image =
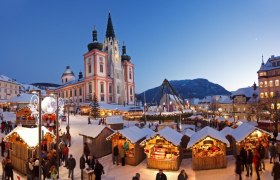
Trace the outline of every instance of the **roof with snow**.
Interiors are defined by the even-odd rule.
[[[227,126],[220,131],[224,136],[231,135],[231,134],[234,129],[228,126]]]
[[[272,135],[268,132],[256,127],[251,125],[247,123],[242,123],[242,124],[232,131],[231,135],[232,135],[234,139],[238,142],[240,142],[250,135],[250,134],[256,130],[258,130],[271,136]]]
[[[273,62],[278,62],[276,61],[280,60],[280,56],[276,56],[276,58],[273,54],[267,61],[265,64],[263,62],[258,72],[271,70],[276,69],[280,68],[278,67],[280,66],[273,66]]]
[[[98,136],[105,128],[107,128],[112,131],[112,133],[115,131],[103,125],[94,125],[88,124],[90,125],[85,126],[82,128],[80,133],[79,134],[79,135],[86,136],[93,138],[99,137]]]
[[[0,81],[9,82],[10,83],[19,84],[16,80],[4,75],[0,75]]]
[[[146,137],[149,133],[146,129],[144,130],[141,129],[136,126],[131,126],[131,127],[120,130],[115,131],[112,135],[109,136],[105,139],[110,140],[115,134],[119,133],[133,143],[135,143],[142,139]]]
[[[216,117],[215,119],[218,121],[224,121],[227,120],[223,117]]]
[[[194,134],[195,134],[195,131],[194,131],[190,129],[186,129],[180,133],[182,133],[182,134],[187,136],[190,137]]]
[[[17,103],[30,103],[31,98],[33,95],[34,94],[30,94],[22,93],[23,94],[19,94],[19,95],[14,97],[9,100],[8,101],[8,102]]]
[[[145,143],[148,140],[153,138],[158,135],[162,137],[176,146],[179,146],[181,142],[181,140],[183,136],[184,135],[180,133],[173,129],[169,127],[166,127],[164,128],[159,131],[154,133],[148,137],[147,138],[147,139],[141,142],[141,144]]]
[[[106,119],[106,123],[109,124],[123,124],[124,122],[121,116],[111,116],[113,117],[109,117]]]
[[[230,146],[229,142],[225,137],[223,134],[216,130],[208,126],[205,127],[191,136],[190,140],[187,146],[187,148],[190,148],[199,142],[207,137],[211,137],[211,138],[215,139],[224,143],[228,146]]]
[[[255,91],[253,87],[247,87],[245,88],[241,88],[234,92],[233,92],[231,96],[233,97],[234,96],[241,96],[241,95],[245,96],[249,98],[253,97],[253,94],[257,95],[259,94],[259,90],[258,86],[256,90]]]
[[[9,137],[10,137],[15,133],[26,143],[28,147],[33,148],[35,148],[38,144],[39,140],[38,133],[38,127],[34,128],[29,128],[18,126],[16,128],[4,137],[4,141],[9,142]],[[55,140],[55,135],[46,128],[43,125],[42,128],[42,132],[44,132],[44,135],[49,134],[54,137]]]

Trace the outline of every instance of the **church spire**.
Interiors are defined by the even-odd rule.
[[[262,54],[262,65],[264,65],[263,56]]]
[[[93,38],[93,42],[97,41],[97,31],[95,26],[94,25],[94,29],[92,33]]]
[[[110,12],[109,13],[109,14],[107,26],[106,34],[106,38],[111,38],[109,37],[115,38],[115,35],[112,22]]]

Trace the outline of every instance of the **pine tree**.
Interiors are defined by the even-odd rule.
[[[90,114],[95,120],[98,116],[99,118],[99,105],[98,100],[96,94],[94,94],[93,97],[92,101],[90,105],[91,106],[91,110]]]

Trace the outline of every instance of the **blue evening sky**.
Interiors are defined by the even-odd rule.
[[[66,66],[70,65],[76,76],[83,67],[83,54],[87,52],[87,44],[91,42],[93,26],[96,25],[98,32],[98,40],[103,42],[106,31],[108,12],[111,12],[115,33],[121,45],[124,40],[127,47],[127,53],[132,57],[132,61],[135,65],[136,92],[138,93],[161,84],[164,79],[175,80],[205,78],[212,82],[219,84],[231,91],[243,87],[251,86],[257,79],[257,72],[261,64],[262,53],[265,61],[272,55],[280,56],[280,19],[280,0],[178,0],[174,1],[162,0],[140,0],[136,1],[126,0],[85,0],[81,1],[73,0],[51,0],[47,1],[27,0],[0,0],[0,73],[16,79],[22,83],[45,82],[60,83],[60,78]]]

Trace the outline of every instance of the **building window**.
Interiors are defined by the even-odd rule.
[[[82,102],[82,99],[79,99],[79,102]]]
[[[273,80],[269,81],[269,87],[273,87],[273,81],[271,81]]]
[[[279,80],[275,80],[275,86],[279,86]]]
[[[66,77],[65,80],[66,83],[68,81]]]
[[[100,86],[100,92],[103,93],[104,93],[104,83],[101,83]]]
[[[280,61],[277,61],[277,66],[280,66]]]
[[[132,88],[130,86],[130,95],[134,94],[132,92]]]
[[[117,94],[120,94],[120,88],[121,87],[117,86]]]
[[[113,100],[112,96],[110,96],[109,99],[110,102],[114,101]]]
[[[110,83],[109,88],[109,93],[112,93],[112,85]]]
[[[100,72],[103,73],[103,63],[100,63]]]
[[[91,64],[89,62],[88,67],[88,73],[91,73]]]
[[[264,82],[264,87],[267,87],[267,81]]]
[[[102,102],[106,101],[105,100],[104,95],[101,95],[100,100]]]
[[[70,97],[72,97],[72,90],[70,90]]]
[[[261,89],[263,86],[263,82],[260,82],[259,85]]]
[[[270,92],[270,96],[271,98],[274,97],[274,92]]]
[[[77,96],[77,91],[78,90],[74,89],[74,96]]]
[[[259,76],[266,76],[267,73],[265,72],[261,72],[260,71]]]
[[[131,95],[130,100],[131,101],[133,101],[133,97]]]
[[[92,93],[92,84],[90,82],[88,88],[89,86],[89,91],[88,89],[89,93]]]
[[[132,79],[132,72],[130,68],[129,73],[129,79]]]
[[[264,92],[265,98],[268,98],[268,93],[266,92]]]
[[[66,99],[68,96],[68,91],[66,91]]]
[[[82,96],[82,88],[79,88],[79,95]]]

